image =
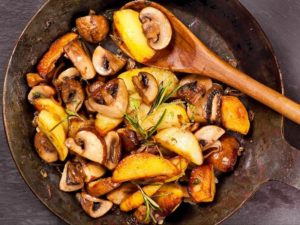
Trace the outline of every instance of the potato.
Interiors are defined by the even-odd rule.
[[[39,98],[34,101],[34,107],[39,111],[45,110],[49,112],[54,115],[57,120],[63,125],[65,131],[69,130],[68,129],[68,123],[67,118],[68,116],[63,107],[57,102],[53,99],[47,98]]]
[[[166,111],[165,116],[157,128],[157,130],[160,130],[171,127],[180,127],[185,124],[189,123],[189,119],[185,110],[182,106],[174,103],[165,103],[161,105],[143,120],[142,121],[141,126],[146,130],[147,130],[156,125],[159,120],[166,109]]]
[[[242,102],[236,97],[232,96],[222,96],[222,104],[221,111],[222,125],[226,128],[230,130],[238,132],[245,135],[247,134],[250,128],[250,123],[247,110],[246,109]]]
[[[87,184],[87,190],[90,195],[98,197],[108,193],[113,190],[120,186],[120,183],[113,182],[111,178],[112,177],[107,177],[109,178],[101,178],[97,180],[91,182]]]
[[[92,120],[83,120],[79,118],[75,117],[77,118],[73,118],[69,119],[68,128],[68,137],[70,137],[75,138],[76,134],[81,130],[88,129],[90,129],[94,127],[94,121]]]
[[[166,180],[165,182],[170,182],[178,180],[180,178],[185,175],[185,170],[187,169],[189,162],[189,161],[181,156],[176,156],[174,157],[168,160],[175,165],[177,169],[181,172],[180,174]]]
[[[131,57],[137,61],[141,63],[148,61],[154,56],[156,52],[148,45],[148,41],[143,32],[142,25],[140,21],[138,12],[130,9],[121,9],[123,10],[116,11],[113,15],[113,22],[114,28],[123,42]]]
[[[39,74],[35,73],[27,73],[26,76],[27,83],[29,87],[33,87],[41,83],[46,82]]]
[[[171,151],[172,151],[178,154],[191,161],[197,165],[201,165],[203,162],[203,157],[201,148],[195,136],[189,131],[174,127],[170,127],[172,128],[167,128],[160,131],[159,131],[155,137],[155,140],[164,147]]]
[[[130,196],[135,192],[138,190],[137,186],[131,183],[126,183],[124,184],[123,184],[118,188],[112,191],[106,196],[108,200],[109,200],[112,202],[117,205],[120,205],[123,200],[124,200]]]
[[[121,211],[123,211],[127,212],[136,208],[137,208],[144,203],[144,199],[142,194],[140,190],[139,190],[121,202],[120,207]],[[146,195],[150,197],[155,194],[162,185],[163,184],[152,184],[145,186],[142,188]]]
[[[95,127],[97,131],[101,136],[105,136],[107,133],[115,128],[122,122],[122,118],[111,118],[103,115],[99,113],[98,113],[96,117],[95,123]]]
[[[38,114],[37,121],[38,127],[48,138],[54,146],[58,153],[60,161],[64,161],[68,154],[68,149],[65,145],[64,143],[66,138],[66,134],[64,130],[63,125],[59,123],[61,122],[55,117],[55,115],[45,110],[43,110]]]
[[[173,212],[180,204],[182,200],[183,194],[182,188],[178,184],[172,183],[167,183],[169,184],[164,184],[152,197],[155,202],[159,205],[161,210],[157,212],[163,216],[167,216]]]
[[[127,109],[127,113],[130,113],[135,110],[139,109],[140,106],[142,102],[142,100],[138,93],[134,93],[134,94],[129,95],[129,105]]]
[[[212,165],[213,165],[213,167],[222,172],[227,172],[232,171],[236,163],[238,155],[237,156],[240,145],[239,143],[234,137],[230,136],[224,136],[220,139],[222,148],[219,152],[212,153],[207,159],[207,162]]]
[[[194,201],[198,203],[201,202],[212,202],[214,198],[216,186],[215,183],[215,178],[213,168],[211,165],[202,165],[193,169],[191,173],[189,182],[188,191],[193,200]]]
[[[120,162],[114,171],[112,178],[114,182],[123,182],[133,180],[143,179],[156,177],[160,176],[168,178],[179,174],[179,172],[175,166],[168,160],[158,156],[148,153],[139,153],[137,154],[133,154],[126,157]]]

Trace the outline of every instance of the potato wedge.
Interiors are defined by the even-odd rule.
[[[66,134],[64,130],[63,125],[59,123],[61,122],[55,117],[55,115],[45,110],[42,110],[39,114],[37,118],[37,121],[38,127],[48,138],[54,146],[58,153],[60,161],[64,161],[68,154],[68,150],[64,143],[66,138]]]
[[[180,178],[185,175],[185,172],[188,166],[189,162],[188,160],[181,156],[176,156],[174,157],[170,159],[169,159],[176,167],[181,173],[180,174],[170,178],[165,181],[166,182],[170,182],[178,180]]]
[[[96,117],[95,123],[95,127],[97,131],[101,136],[105,136],[107,133],[115,128],[122,122],[122,118],[111,118],[103,115],[99,113],[98,113]]]
[[[189,182],[188,191],[193,200],[194,201],[198,203],[201,202],[212,202],[214,198],[216,186],[215,183],[215,177],[213,169],[214,168],[210,165],[202,165],[197,167],[192,170]]]
[[[141,205],[144,203],[144,199],[142,194],[140,190],[139,190],[121,202],[120,207],[121,211],[123,211],[127,212],[139,207]],[[145,186],[142,188],[146,195],[147,195],[150,197],[156,193],[162,185],[163,184],[151,184],[146,186]]]
[[[129,9],[124,9],[116,11],[113,15],[113,22],[114,28],[123,42],[124,43],[124,47],[128,50],[129,56],[133,58],[137,61],[141,63],[148,61],[154,56],[156,52],[148,45],[148,41],[143,32],[142,25],[139,18],[139,12]]]
[[[123,184],[118,188],[114,190],[107,194],[106,198],[115,204],[120,206],[121,202],[130,196],[135,192],[138,190],[137,186],[131,183],[127,183]]]
[[[112,181],[111,177],[107,177],[109,178],[102,178],[95,181],[93,181],[87,184],[87,190],[90,195],[98,197],[108,193],[113,190],[120,186],[121,184]]]
[[[159,131],[155,137],[155,140],[164,147],[171,151],[172,151],[180,155],[189,160],[197,165],[201,165],[203,162],[203,157],[201,148],[195,136],[189,131],[174,127],[170,127],[172,128],[167,128],[160,131]]]
[[[47,74],[48,74],[55,68],[55,64],[57,60],[61,57],[64,52],[64,46],[65,46],[70,42],[76,39],[79,36],[75,33],[71,32],[62,36],[55,41],[50,47],[39,62],[37,68],[38,73],[44,78],[47,78]]]
[[[42,78],[39,74],[35,73],[27,73],[26,76],[27,83],[29,87],[33,87],[41,83],[46,82],[45,79]]]
[[[247,134],[250,128],[250,123],[247,110],[243,104],[237,97],[233,96],[222,96],[222,104],[221,111],[222,125],[226,128],[230,130],[238,132],[245,135]]]
[[[172,183],[167,183],[169,184],[164,184],[152,197],[155,202],[159,205],[161,210],[157,212],[162,216],[167,216],[171,214],[180,204],[182,200],[183,194],[182,188],[178,184]]]
[[[175,166],[168,160],[158,156],[148,153],[137,153],[139,154],[134,154],[126,157],[120,162],[116,168],[113,173],[112,180],[115,182],[122,182],[141,179],[157,177],[158,176],[171,177],[179,174],[179,172]]]

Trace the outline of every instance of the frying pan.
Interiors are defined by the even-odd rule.
[[[70,224],[102,225],[107,224],[136,224],[128,214],[122,213],[116,208],[102,218],[92,219],[85,215],[75,198],[74,194],[62,193],[58,188],[60,173],[60,165],[47,165],[39,159],[33,148],[34,129],[31,123],[33,115],[33,110],[26,100],[28,89],[24,75],[28,72],[35,70],[35,66],[39,59],[57,37],[72,29],[74,25],[74,18],[88,13],[89,9],[93,9],[101,14],[105,12],[107,16],[111,15],[112,10],[121,7],[127,1],[113,0],[84,0],[48,0],[27,25],[18,42],[11,57],[5,78],[3,100],[4,104],[3,111],[4,122],[8,141],[12,155],[21,174],[34,193],[49,209],[66,222]],[[300,152],[289,145],[282,136],[282,117],[266,107],[251,99],[247,99],[249,107],[256,114],[251,131],[246,140],[245,145],[246,150],[237,165],[235,171],[219,180],[215,201],[212,203],[195,206],[184,204],[171,216],[167,219],[165,224],[184,224],[195,225],[203,224],[207,225],[220,223],[243,205],[260,186],[261,184],[270,180],[278,180],[300,189]],[[257,80],[274,89],[283,92],[280,71],[270,43],[258,24],[245,8],[236,0],[223,1],[217,0],[161,0],[160,3],[170,10],[184,23],[207,45],[227,61],[236,62],[239,69],[252,76]],[[41,170],[49,175],[44,178],[41,174]]]

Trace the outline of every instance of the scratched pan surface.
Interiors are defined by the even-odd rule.
[[[50,166],[42,162],[34,151],[32,142],[34,133],[34,129],[31,124],[33,110],[26,100],[28,90],[24,76],[28,71],[33,71],[38,60],[57,37],[70,30],[74,24],[74,18],[79,15],[87,14],[89,9],[93,9],[100,13],[111,14],[112,10],[121,6],[127,1],[113,0],[84,0],[49,0],[40,10],[30,22],[22,34],[9,63],[4,86],[4,120],[7,137],[11,152],[17,166],[24,179],[36,195],[49,209],[66,222],[70,224],[86,224],[90,225],[111,224],[135,224],[128,214],[120,213],[116,208],[101,219],[92,219],[86,216],[72,194],[64,193],[58,190],[58,184],[60,176],[59,166],[54,165]],[[213,203],[196,206],[184,204],[170,218],[166,220],[166,224],[210,225],[220,223],[238,209],[259,187],[263,183],[271,179],[279,180],[298,188],[300,187],[299,171],[300,165],[300,157],[299,152],[288,145],[283,138],[281,129],[282,121],[281,116],[252,100],[248,100],[248,105],[255,113],[255,119],[252,125],[252,131],[245,143],[246,151],[239,161],[235,171],[219,180],[216,197]],[[282,92],[281,75],[275,57],[269,42],[261,29],[254,19],[237,0],[224,1],[214,0],[166,1],[158,1],[170,10],[179,18],[206,44],[226,60],[237,63],[238,67],[261,82],[277,90]],[[48,177],[44,178],[40,175],[41,168],[48,173]]]

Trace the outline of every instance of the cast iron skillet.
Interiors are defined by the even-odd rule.
[[[107,10],[108,16],[112,9],[117,9],[127,1],[113,0],[49,0],[45,4],[33,18],[22,34],[10,60],[5,80],[3,99],[4,104],[3,111],[7,138],[12,155],[19,170],[25,180],[37,197],[52,211],[66,222],[70,224],[85,224],[89,225],[134,223],[127,214],[121,213],[116,209],[99,219],[92,219],[85,215],[73,194],[64,193],[58,190],[58,184],[60,177],[60,173],[56,165],[48,165],[42,162],[33,149],[33,141],[34,129],[31,124],[33,110],[26,99],[28,91],[25,79],[25,73],[35,70],[35,66],[38,60],[57,37],[70,30],[74,24],[74,19],[79,15],[87,14],[89,9],[94,9],[100,14]],[[219,223],[236,211],[259,187],[263,183],[272,179],[284,182],[300,189],[300,156],[298,151],[287,144],[282,135],[282,117],[274,112],[253,100],[249,100],[249,106],[255,113],[255,119],[252,125],[252,130],[246,143],[246,152],[241,158],[234,172],[221,179],[217,187],[216,199],[213,203],[198,206],[182,205],[173,216],[167,219],[166,224],[173,224],[206,225]],[[236,0],[223,1],[215,0],[172,0],[157,1],[170,10],[187,25],[202,41],[225,59],[233,61],[237,60],[239,68],[259,81],[278,91],[282,91],[281,75],[271,45],[258,24],[245,8]],[[42,168],[49,176],[44,179],[40,172]]]

